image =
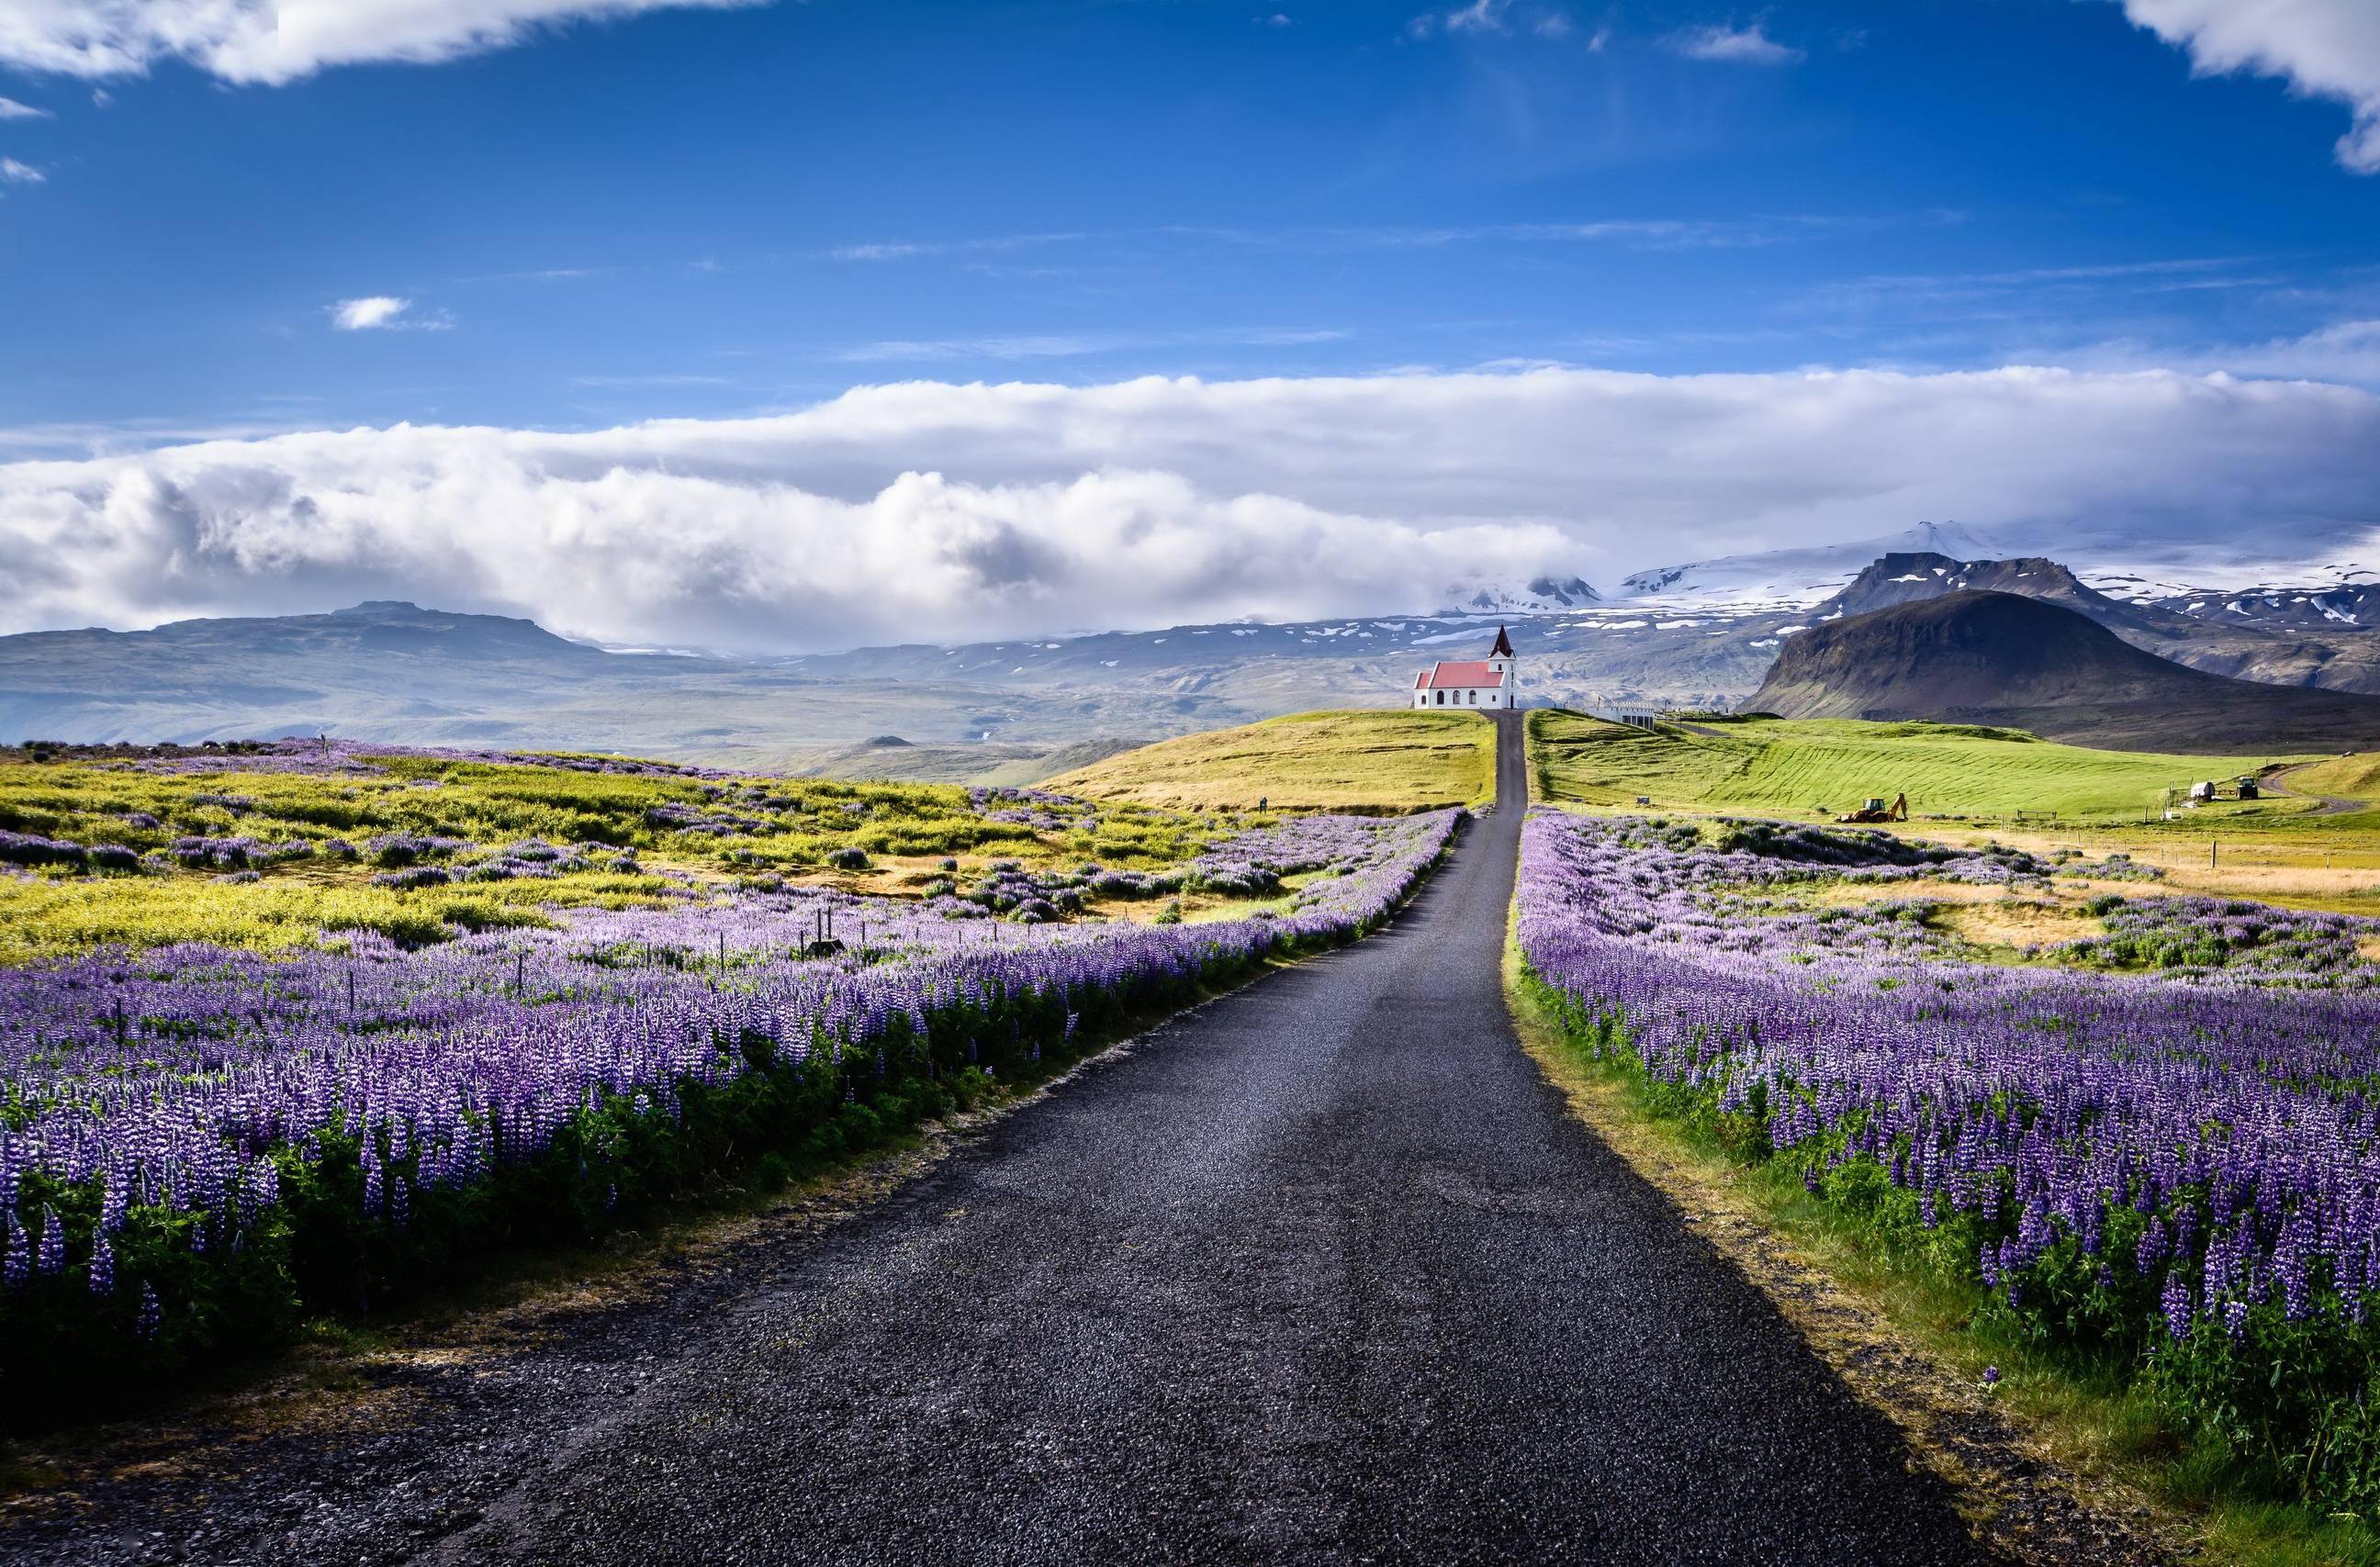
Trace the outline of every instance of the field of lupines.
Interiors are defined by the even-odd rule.
[[[207,790],[159,796],[138,778],[77,787],[52,776],[0,780],[0,801],[50,800],[41,852],[15,858],[17,891],[73,900],[130,882],[236,902],[299,874],[364,885],[407,908],[493,882],[517,896],[521,921],[297,927],[287,941],[117,943],[0,966],[0,1390],[23,1418],[39,1419],[67,1387],[136,1377],[284,1337],[308,1315],[355,1308],[506,1247],[590,1236],[621,1217],[757,1172],[764,1181],[964,1101],[1268,957],[1358,935],[1382,917],[1443,849],[1458,812],[1401,819],[1306,818],[1259,827],[1142,820],[1129,841],[1189,845],[1179,863],[1137,870],[1051,860],[1100,832],[1099,807],[1027,791],[928,791],[938,850],[972,837],[1039,860],[940,858],[910,896],[876,896],[791,880],[784,816],[833,812],[841,838],[809,831],[814,865],[868,861],[852,836],[919,796],[702,774],[692,796],[646,801],[603,842],[474,837],[504,801],[554,796],[594,820],[572,773],[688,787],[682,770],[324,748],[242,758]],[[453,778],[480,802],[432,820],[312,822],[305,837],[207,834],[152,809],[145,826],[113,807],[128,796],[193,811],[236,809],[276,775],[313,781],[354,778],[408,811],[419,790],[386,776]],[[1205,923],[1096,918],[1099,904],[1184,893],[1272,900]],[[103,816],[145,841],[95,856]],[[709,859],[713,869],[647,869],[638,851]],[[278,820],[303,820],[308,793],[274,793]],[[589,884],[625,890],[613,899],[539,898]]]
[[[1783,1161],[1818,1196],[1990,1293],[1990,1312],[2088,1356],[2112,1356],[2206,1452],[2271,1492],[2362,1513],[2380,1497],[2380,1000],[2357,944],[2366,922],[2209,899],[2102,899],[2108,933],[2031,965],[1977,964],[1931,920],[1922,894],[1761,918],[1744,912],[1765,892],[1844,878],[1908,881],[1910,849],[1882,835],[1741,824],[1726,828],[1536,813],[1525,826],[1518,929],[1526,971],[1582,1045],[1639,1071],[1656,1109],[1698,1123],[1745,1157]],[[2047,880],[2060,868],[2020,854],[1925,852],[1924,875]],[[2066,965],[2109,961],[2146,971],[2101,973]]]

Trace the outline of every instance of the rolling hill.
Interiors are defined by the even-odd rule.
[[[1495,773],[1494,728],[1483,714],[1395,710],[1305,712],[1232,729],[1190,735],[1143,747],[1047,781],[1054,792],[1176,808],[1308,808],[1398,812],[1475,802],[1493,796]]]
[[[2090,617],[2048,601],[2003,592],[1963,589],[1825,623],[1790,639],[1746,709],[1797,718],[1924,719],[2014,728],[2076,743],[2117,748],[2239,754],[2357,749],[2380,742],[2380,697],[2241,681],[2189,668],[2135,648]]]

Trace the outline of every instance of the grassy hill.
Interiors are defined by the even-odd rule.
[[[792,776],[863,781],[935,783],[1017,787],[1037,785],[1053,775],[1092,765],[1142,742],[1127,740],[1095,739],[1057,747],[1025,744],[983,743],[950,745],[913,744],[894,736],[880,736],[855,746],[831,747],[799,757],[785,771]]]
[[[2380,805],[2380,752],[2362,752],[2337,757],[2290,771],[2284,781],[2288,789],[2300,794],[2361,801]]]
[[[2160,804],[2164,789],[2200,780],[2227,780],[2256,766],[2256,759],[2100,750],[2042,740],[2022,732],[1970,725],[1825,720],[1742,719],[1645,731],[1565,711],[1541,711],[1528,715],[1533,777],[1540,798],[1594,805],[1632,805],[1640,795],[1667,808],[1739,809],[1796,818],[1852,808],[1863,797],[1907,792],[1913,815],[1994,817],[2026,811],[2056,811],[2064,819],[2143,819]],[[2301,811],[2295,802],[2261,802],[2266,813]],[[2227,815],[2255,808],[2219,805],[2212,809]]]
[[[1263,799],[1273,808],[1402,811],[1482,800],[1493,795],[1494,727],[1479,714],[1406,711],[1314,711],[1164,741],[1050,779],[1046,786],[1062,793],[1176,808],[1251,808]]]

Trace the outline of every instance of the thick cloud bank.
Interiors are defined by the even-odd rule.
[[[0,0],[0,61],[26,69],[98,78],[145,71],[156,61],[178,58],[234,82],[282,84],[331,66],[382,60],[429,63],[514,43],[539,26],[663,8],[722,7],[761,0]]]
[[[1433,608],[1465,586],[1575,572],[1608,585],[1631,569],[1727,553],[1865,538],[1935,518],[2006,530],[2061,553],[2204,569],[2336,559],[2364,548],[2380,520],[2380,397],[2356,388],[2211,376],[2011,369],[1970,374],[1828,373],[1660,377],[1582,370],[1221,383],[1152,378],[1102,386],[905,384],[860,389],[800,413],[742,420],[665,421],[585,433],[404,426],[172,447],[136,456],[0,465],[0,631],[153,622],[195,613],[278,613],[380,596],[529,614],[558,629],[604,639],[795,650],[1251,616],[1284,618]]]
[[[2189,50],[2195,70],[2214,74],[2245,71],[2286,79],[2298,92],[2346,102],[2354,116],[2351,129],[2336,143],[2339,163],[2362,174],[2380,173],[2380,4],[2373,0],[2123,0],[2127,17],[2168,42]]]

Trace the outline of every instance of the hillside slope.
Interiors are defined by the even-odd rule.
[[[1160,742],[1050,779],[1046,786],[1054,792],[1179,808],[1254,808],[1402,811],[1475,802],[1490,797],[1495,783],[1495,729],[1483,714],[1395,710],[1310,712]]]
[[[2057,739],[2119,748],[2240,753],[2356,749],[2380,742],[2380,697],[2240,681],[2191,669],[2135,648],[2084,615],[2045,601],[2000,592],[1961,590],[1822,624],[1788,640],[1761,687],[1744,708],[1798,718],[1926,719],[2020,728]]]
[[[831,747],[799,757],[785,769],[789,776],[862,781],[949,783],[992,786],[1033,786],[1056,774],[1087,767],[1146,742],[1135,740],[1088,740],[1060,746],[998,743],[925,745],[885,735],[853,746]]]

